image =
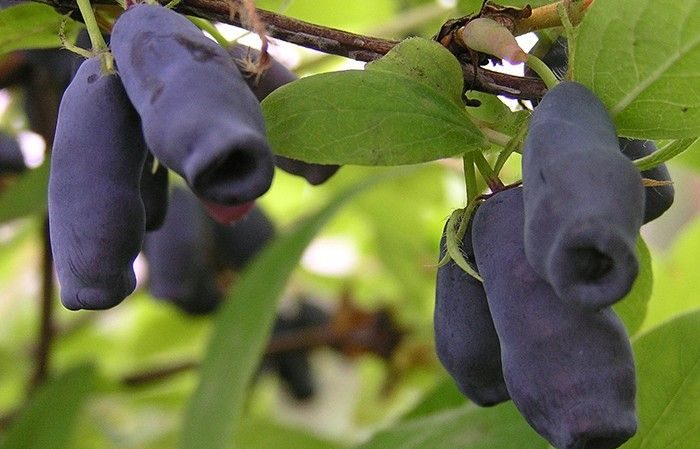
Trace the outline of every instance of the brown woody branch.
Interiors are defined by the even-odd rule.
[[[256,9],[259,19],[264,22],[268,36],[325,53],[367,62],[379,59],[396,45],[397,41],[362,35],[309,23],[261,9]],[[465,85],[468,89],[519,99],[536,99],[542,97],[546,89],[542,81],[538,79],[503,74],[470,64],[464,63],[462,67],[464,75]],[[232,8],[232,0],[184,0],[174,8],[183,13],[248,29],[246,22]],[[74,0],[45,0],[62,11],[78,11]],[[93,0],[94,4],[114,5],[114,0]]]
[[[42,273],[41,308],[38,344],[35,355],[35,364],[34,371],[30,380],[29,389],[30,393],[43,383],[49,375],[51,351],[54,333],[53,314],[54,289],[55,289],[53,274],[53,259],[50,246],[49,227],[48,217],[44,217],[44,225],[41,230],[42,242]]]
[[[272,336],[264,355],[269,356],[291,351],[308,350],[318,347],[338,343],[339,337],[329,324],[292,331],[287,331],[280,335]],[[121,379],[122,384],[129,387],[135,387],[149,384],[167,379],[179,374],[196,369],[200,366],[200,362],[193,360],[184,360],[149,369],[128,374]]]

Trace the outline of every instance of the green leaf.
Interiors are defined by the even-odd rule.
[[[66,37],[74,36],[81,27],[75,22],[67,19],[59,14],[51,6],[32,2],[28,2],[0,10],[0,50],[0,55],[19,49],[54,48],[62,45],[59,36],[59,31],[62,22],[67,20],[65,31]]]
[[[629,335],[634,335],[640,328],[647,314],[647,305],[652,294],[653,276],[650,251],[641,236],[637,241],[637,252],[639,263],[639,274],[633,285],[631,290],[623,300],[615,304],[613,308],[623,321]]]
[[[441,45],[434,41],[422,38],[413,37],[405,40],[400,43],[382,58],[367,64],[366,70],[383,71],[411,77],[415,80],[443,94],[457,105],[463,109],[462,95],[463,91],[463,73],[460,65],[455,57]],[[439,72],[441,76],[436,76]]]
[[[0,223],[6,221],[23,217],[46,210],[47,204],[47,197],[49,170],[50,162],[47,160],[39,167],[24,173],[17,181],[8,188],[2,191],[0,198]]]
[[[235,440],[238,446],[247,449],[340,449],[344,447],[343,445],[322,439],[302,430],[290,428],[271,421],[255,419],[257,420],[246,420],[240,427],[240,431],[236,436]]]
[[[693,145],[700,142],[700,138],[690,138],[686,139],[674,140],[667,143],[651,154],[635,160],[634,163],[640,171],[648,170],[676,157],[677,157],[693,147]]]
[[[241,416],[246,397],[246,391],[256,371],[276,313],[277,300],[306,246],[326,222],[347,202],[356,195],[379,182],[408,171],[402,170],[368,179],[344,191],[317,213],[302,222],[290,232],[279,236],[260,253],[241,276],[233,288],[216,318],[213,333],[201,368],[199,386],[190,401],[185,420],[181,448],[186,449],[222,449],[228,447]]]
[[[413,164],[443,158],[486,147],[486,139],[470,120],[461,102],[462,75],[454,64],[448,64],[444,54],[447,50],[427,41],[411,39],[395,47],[387,56],[388,60],[364,71],[344,71],[311,76],[286,85],[269,95],[262,103],[271,145],[276,153],[311,162],[330,164],[383,165]],[[397,73],[402,61],[406,61],[404,74]]]
[[[477,100],[481,102],[480,106],[467,108],[467,112],[475,118],[488,124],[489,128],[511,136],[515,135],[518,131],[521,124],[530,118],[530,112],[526,110],[511,111],[497,96],[474,91],[470,91],[467,95],[469,99]]]
[[[673,159],[673,161],[677,161],[684,165],[693,169],[700,172],[700,139],[698,139],[689,147],[682,153],[678,156]]]
[[[457,0],[457,8],[460,13],[465,14],[473,14],[479,12],[483,3],[483,0]],[[554,2],[554,0],[510,0],[503,2],[496,2],[513,7],[524,7],[528,5],[532,6],[533,8]]]
[[[574,78],[592,89],[606,105],[621,135],[649,139],[670,139],[700,136],[700,100],[697,89],[700,80],[700,0],[677,1],[673,0],[620,0],[593,2],[580,26],[576,46]]]
[[[445,376],[411,411],[404,416],[404,419],[413,419],[433,414],[437,412],[461,406],[465,404],[467,400],[459,390],[454,381],[451,377]]]
[[[367,443],[359,446],[355,449],[417,449],[422,448],[443,449],[545,449],[549,445],[530,428],[512,403],[508,402],[494,407],[486,408],[478,408],[473,404],[399,424],[378,434]]]
[[[81,406],[92,390],[95,382],[95,373],[93,367],[85,364],[71,369],[63,373],[58,377],[47,382],[38,389],[26,407],[5,433],[0,449],[59,449],[68,447],[76,416]]]
[[[700,432],[698,432],[700,395],[700,312],[696,311],[676,318],[637,339],[633,345],[638,374],[638,389],[637,396],[639,423],[638,433],[621,449],[687,449],[700,447]]]
[[[686,228],[677,238],[670,254],[666,261],[658,266],[655,272],[654,286],[652,296],[648,304],[648,311],[642,329],[648,330],[678,315],[700,307],[697,290],[697,281],[700,277],[700,266],[697,262],[697,256],[700,252],[700,220],[696,219],[693,223]]]

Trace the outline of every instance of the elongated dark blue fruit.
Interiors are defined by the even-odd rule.
[[[505,381],[513,402],[531,426],[557,449],[611,449],[619,447],[635,433],[637,425],[635,407],[636,380],[632,351],[623,325],[611,308],[596,310],[585,309],[558,297],[550,285],[532,269],[525,255],[523,236],[524,215],[522,190],[515,188],[498,193],[486,201],[475,213],[473,228],[473,243],[477,266],[483,279],[491,313],[500,341]]]
[[[212,202],[231,205],[252,201],[267,191],[271,184],[274,171],[273,159],[265,137],[265,127],[260,107],[226,50],[208,38],[184,16],[158,5],[137,4],[131,7],[118,18],[113,27],[111,47],[125,89],[141,118],[145,138],[149,148],[159,161],[182,176],[197,195]]]
[[[141,135],[138,115],[131,106],[118,77],[101,73],[99,58],[95,57],[83,62],[62,97],[52,153],[48,193],[48,204],[51,244],[61,290],[61,300],[67,309],[105,309],[117,305],[135,289],[135,277],[132,264],[140,249],[144,233],[145,220],[144,207],[140,197],[139,184],[147,151]]]
[[[620,152],[616,131],[604,106],[593,93],[581,84],[564,81],[548,92],[533,113],[524,147],[522,167],[525,208],[525,251],[532,268],[550,283],[559,296],[589,308],[603,308],[623,298],[629,291],[638,273],[636,243],[644,212],[644,190],[639,172],[629,159]]]
[[[11,173],[19,173],[27,169],[22,152],[18,142],[15,138],[0,131],[0,175]]]
[[[644,217],[643,222],[647,223],[656,219],[669,209],[673,203],[675,191],[672,184],[658,186],[648,186],[644,188],[645,196]],[[656,146],[652,141],[623,138],[619,138],[621,152],[630,159],[635,160],[651,154],[657,150]],[[658,181],[671,181],[671,176],[665,164],[661,164],[651,169],[640,172],[642,177]]]
[[[146,219],[145,227],[146,231],[151,231],[159,228],[164,221],[168,203],[168,171],[166,167],[161,164],[155,165],[155,160],[152,154],[148,153],[142,174],[140,186],[142,200],[144,204]]]
[[[280,352],[268,358],[290,392],[296,399],[303,400],[311,398],[315,394],[316,387],[307,351],[298,350]],[[304,325],[300,323],[296,319],[279,316],[276,321],[273,330],[273,335],[278,336],[283,336],[288,332],[303,329]]]
[[[482,283],[465,272],[452,261],[437,269],[434,321],[435,342],[437,355],[442,364],[454,380],[462,393],[478,405],[485,406],[494,405],[509,399],[501,367],[501,355],[499,341],[491,318],[485,293]],[[463,239],[462,250],[468,261],[474,263],[470,225]],[[440,260],[445,256],[446,228],[440,243]]]
[[[296,80],[297,76],[274,58],[270,58],[270,65],[261,76],[249,75],[245,76],[246,82],[261,103],[271,92],[284,85]],[[337,172],[341,166],[310,163],[275,154],[275,166],[291,174],[303,177],[312,185],[322,184]],[[237,45],[229,48],[229,52],[236,62],[240,70],[245,74],[246,66],[243,61],[252,58],[256,61],[261,52],[242,45]]]
[[[240,271],[246,266],[248,262],[260,252],[266,244],[275,237],[275,228],[273,223],[259,207],[253,207],[242,219],[230,225],[224,225],[213,221],[216,256],[219,264],[235,271]]]
[[[170,199],[164,222],[159,229],[146,233],[144,244],[144,253],[148,262],[149,270],[148,289],[154,297],[171,302],[185,312],[194,315],[211,313],[219,306],[221,296],[216,286],[213,255],[214,243],[210,220],[195,195],[184,187],[174,187],[170,193]]]

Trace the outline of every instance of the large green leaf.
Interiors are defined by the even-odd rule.
[[[247,389],[256,371],[275,316],[277,300],[305,248],[314,236],[341,206],[357,194],[389,176],[385,175],[371,178],[344,191],[317,213],[302,222],[290,232],[281,235],[262,251],[246,270],[233,288],[216,318],[214,329],[202,367],[199,385],[189,404],[183,431],[181,448],[186,449],[221,449],[229,447],[243,410]]]
[[[623,321],[629,335],[634,335],[640,328],[647,313],[647,305],[652,294],[653,276],[650,251],[643,239],[639,237],[637,243],[637,253],[639,261],[639,274],[633,285],[632,289],[624,299],[614,305],[614,309]]]
[[[0,31],[0,55],[19,49],[46,48],[58,47],[62,44],[58,34],[62,22],[66,21],[65,30],[66,36],[74,36],[80,28],[76,22],[67,19],[57,13],[52,7],[42,4],[31,2],[26,2],[0,11]]]
[[[592,89],[608,107],[620,134],[625,136],[655,139],[694,137],[700,135],[700,37],[700,0],[619,0],[594,2],[579,28],[574,65],[574,78]]]
[[[549,445],[529,427],[512,403],[508,402],[491,408],[479,408],[472,404],[462,407],[402,423],[378,434],[367,443],[359,446],[355,449],[418,449],[423,448],[442,449],[545,449]]]
[[[84,365],[68,370],[58,377],[46,383],[37,391],[21,414],[6,432],[0,445],[0,449],[56,449],[67,448],[73,428],[74,421],[81,406],[92,390],[95,379],[94,368]]]
[[[700,432],[698,428],[700,421],[700,334],[700,311],[680,316],[642,336],[633,343],[638,373],[638,392],[637,396],[639,423],[638,433],[621,449],[687,449],[700,447]]]
[[[8,188],[2,191],[0,195],[0,222],[2,222],[22,217],[46,210],[47,204],[47,197],[49,170],[50,163],[47,159],[42,166],[25,173],[13,184]]]
[[[418,38],[406,40],[387,55],[387,61],[369,65],[367,70],[334,72],[307,77],[276,90],[263,101],[263,110],[268,128],[268,137],[276,153],[310,162],[365,165],[394,165],[419,163],[455,155],[485,147],[487,143],[485,138],[468,117],[461,102],[462,75],[457,62],[446,50],[434,42]]]

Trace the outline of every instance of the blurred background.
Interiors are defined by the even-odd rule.
[[[286,288],[266,356],[250,392],[242,434],[238,437],[243,448],[341,448],[362,442],[379,429],[431,405],[424,398],[441,398],[440,408],[465,402],[434,356],[432,318],[438,245],[443,226],[453,209],[463,207],[466,200],[460,160],[445,160],[422,165],[410,174],[370,190],[343,208],[311,243]],[[197,384],[197,368],[211,332],[211,314],[192,314],[171,301],[155,297],[149,289],[149,262],[145,256],[135,261],[140,284],[136,292],[112,310],[68,312],[59,303],[54,282],[48,332],[46,303],[41,301],[53,277],[46,274],[45,213],[46,146],[52,132],[51,118],[65,82],[56,66],[39,64],[16,80],[4,79],[0,93],[0,131],[18,142],[25,167],[0,171],[0,427],[6,426],[40,378],[86,360],[95,364],[105,381],[88,401],[72,439],[74,448],[172,448],[177,440],[186,403]],[[700,147],[669,163],[676,189],[675,205],[665,215],[642,230],[653,257],[654,288],[643,330],[670,317],[675,312],[700,306],[700,295],[692,284],[700,275],[695,258],[700,249],[700,177]],[[359,0],[341,4],[327,0],[257,1],[258,6],[308,21],[355,32],[397,39],[416,35],[430,38],[446,19],[476,11],[481,1]],[[276,233],[282,233],[351,184],[384,169],[346,166],[321,186],[314,186],[278,169],[271,190],[256,203]],[[323,55],[275,40],[270,49],[271,55],[301,76],[325,71],[363,67],[361,63]],[[211,273],[222,292],[235,283],[246,263],[221,266]],[[256,36],[226,25],[218,29],[226,36],[252,46],[260,45]],[[49,65],[71,56],[64,49],[27,52],[28,60],[40,55]],[[503,171],[505,183],[519,180],[519,156],[514,156]],[[250,259],[274,236],[271,232],[250,255]],[[527,51],[536,37],[529,35],[521,43]],[[13,53],[0,57],[0,66],[10,64]],[[505,69],[521,74],[522,66]]]

